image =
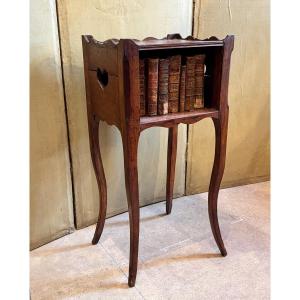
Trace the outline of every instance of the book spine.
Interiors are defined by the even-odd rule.
[[[180,112],[184,112],[185,110],[185,94],[186,84],[185,86],[186,80],[186,67],[184,64],[181,68],[180,85],[180,103],[179,108]]]
[[[144,59],[140,59],[139,62],[139,73],[140,91],[140,116],[144,116],[146,113],[146,102],[145,81],[145,63]]]
[[[170,56],[169,75],[169,91],[168,100],[169,104],[168,105],[168,111],[169,113],[173,113],[178,112],[179,106],[179,91],[180,77],[181,61],[181,57],[180,55]]]
[[[186,92],[185,105],[185,111],[192,111],[194,110],[195,94],[195,58],[192,56],[187,56],[186,59],[186,87],[185,94]]]
[[[195,56],[195,99],[194,108],[196,109],[203,108],[204,106],[204,90],[203,92],[204,86],[204,67],[205,55],[201,55],[201,54]]]
[[[159,59],[157,58],[148,58],[147,61],[147,103],[147,109],[148,115],[151,116],[157,115],[157,105],[158,85],[158,69]]]
[[[158,109],[158,115],[164,115],[168,113],[168,92],[169,72],[169,60],[170,59],[167,58],[163,59],[159,59],[158,81],[158,106],[157,111]]]

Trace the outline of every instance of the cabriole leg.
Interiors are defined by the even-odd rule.
[[[128,283],[129,287],[133,287],[135,284],[137,272],[138,258],[139,234],[139,200],[138,177],[137,162],[138,148],[139,132],[139,128],[128,128],[125,133],[122,134],[123,145],[124,159],[125,181],[127,197],[129,215],[130,231],[130,249],[129,268],[129,272]]]
[[[168,139],[168,144],[167,165],[167,171],[166,192],[166,213],[169,214],[171,213],[172,207],[173,192],[175,173],[176,158],[177,150],[177,149],[178,124],[173,127],[169,128]]]
[[[213,119],[215,130],[215,140],[216,138],[215,147],[215,154],[213,168],[210,183],[208,197],[208,206],[210,223],[214,238],[222,255],[226,257],[227,253],[222,238],[219,226],[217,211],[217,207],[219,190],[224,171],[226,154],[227,133],[228,121],[228,109],[227,112],[218,119],[214,118]]]
[[[101,236],[103,229],[105,221],[107,205],[107,189],[105,175],[102,162],[99,144],[99,122],[93,118],[89,122],[90,146],[91,155],[94,169],[98,186],[99,192],[99,213],[96,228],[92,242],[92,244],[97,244]]]

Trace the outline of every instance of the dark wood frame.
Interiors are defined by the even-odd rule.
[[[192,124],[207,117],[212,118],[215,129],[215,155],[208,196],[208,205],[209,217],[213,235],[222,255],[227,255],[221,235],[217,214],[217,205],[219,189],[223,174],[225,163],[229,109],[228,104],[228,85],[231,54],[234,44],[234,36],[228,36],[222,40],[212,37],[205,40],[199,40],[192,37],[182,38],[177,34],[172,34],[163,39],[148,38],[142,41],[130,39],[110,40],[103,42],[96,41],[92,36],[86,35],[82,36],[88,124],[91,155],[99,190],[99,196],[100,204],[98,221],[92,243],[95,244],[99,241],[105,222],[107,203],[107,186],[100,152],[99,139],[99,120],[104,121],[111,125],[115,125],[120,131],[123,144],[125,179],[129,216],[130,232],[130,252],[128,285],[132,288],[135,284],[138,260],[139,230],[139,196],[137,159],[139,138],[141,131],[154,126],[169,127],[168,146],[166,196],[166,213],[171,214],[177,146],[177,132],[179,123]],[[151,117],[140,117],[139,86],[139,55],[148,54],[161,51],[206,51],[210,76],[205,81],[205,108],[190,112],[183,112]]]

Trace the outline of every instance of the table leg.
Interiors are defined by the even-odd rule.
[[[166,192],[166,213],[169,214],[171,213],[172,207],[173,192],[175,173],[176,158],[177,150],[177,149],[178,124],[173,127],[169,128],[168,139],[168,144],[167,165],[167,171]]]
[[[217,206],[219,190],[224,171],[226,154],[227,133],[228,121],[228,108],[226,112],[221,117],[217,119],[213,118],[214,125],[215,129],[215,136],[216,140],[215,145],[215,154],[213,167],[209,189],[208,198],[208,204],[209,216],[211,227],[215,240],[222,255],[226,257],[227,253],[222,238],[219,226],[217,211]]]
[[[129,270],[129,274],[128,283],[129,287],[133,287],[135,284],[137,272],[138,258],[139,234],[139,200],[138,177],[137,162],[138,148],[139,132],[139,128],[129,128],[122,135],[124,158],[125,181],[127,197],[129,215],[130,231],[130,247]]]
[[[93,118],[89,121],[90,146],[91,155],[94,169],[98,186],[99,192],[99,213],[96,228],[92,242],[92,244],[97,244],[101,236],[103,229],[105,221],[107,206],[107,189],[105,175],[102,162],[99,143],[99,122]]]

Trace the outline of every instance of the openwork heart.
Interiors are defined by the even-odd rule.
[[[97,77],[99,84],[102,89],[104,89],[105,85],[106,87],[108,83],[108,72],[104,69],[105,70],[101,70],[100,68],[97,68]]]

